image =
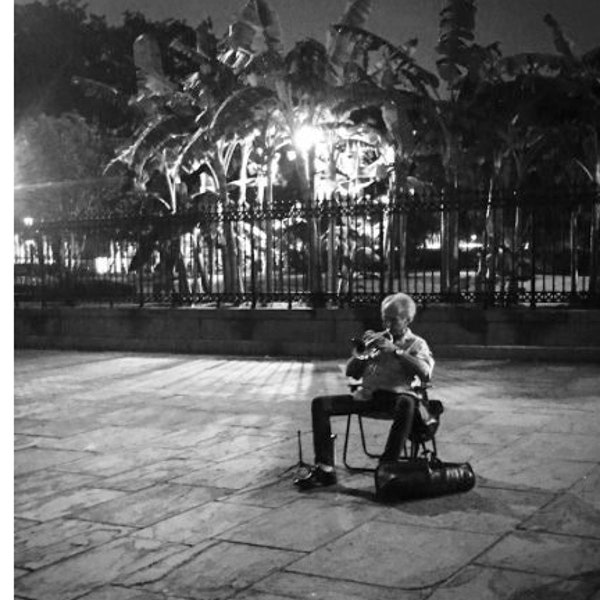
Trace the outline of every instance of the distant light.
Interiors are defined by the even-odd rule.
[[[384,158],[387,164],[392,164],[395,160],[395,150],[392,145],[387,145],[384,150],[383,154]]]
[[[289,162],[291,162],[295,161],[296,157],[296,152],[293,150],[288,150],[286,153],[286,157]]]
[[[30,227],[33,225],[34,221],[35,220],[31,217],[25,217],[24,219],[23,217],[23,222],[26,227]]]
[[[408,190],[409,195],[414,196],[415,194],[415,188],[411,187]]]
[[[321,131],[319,128],[309,125],[303,125],[294,133],[294,143],[302,152],[306,153],[321,140]]]
[[[96,273],[102,275],[108,273],[110,266],[110,257],[95,257],[95,267]]]
[[[470,238],[473,242],[477,240],[477,236],[476,234],[472,234]]]

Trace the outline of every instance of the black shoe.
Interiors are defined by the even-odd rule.
[[[327,471],[318,465],[312,467],[308,470],[307,474],[303,476],[299,476],[294,479],[293,484],[301,490],[310,489],[317,487],[324,487],[334,485],[337,483],[337,478],[335,470]]]

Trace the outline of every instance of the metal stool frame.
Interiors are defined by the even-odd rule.
[[[402,457],[408,460],[413,460],[418,458],[420,450],[423,456],[429,456],[435,458],[437,455],[437,447],[435,438],[435,434],[437,430],[437,425],[433,432],[418,433],[413,430],[409,435],[410,450],[405,443],[403,451]],[[377,459],[381,458],[381,454],[370,452],[367,446],[365,433],[364,429],[363,418],[369,418],[377,420],[394,420],[391,414],[383,412],[373,412],[373,413],[362,415],[357,415],[362,447],[365,455],[372,459]],[[352,418],[355,414],[349,414],[347,418],[346,428],[343,451],[343,461],[345,468],[351,472],[375,472],[376,468],[370,467],[359,467],[349,464],[348,459],[348,450]],[[416,393],[418,403],[421,402],[428,404],[427,389],[430,385],[417,387],[412,390]],[[443,406],[439,402],[439,411],[436,416],[439,424],[439,416],[443,411]],[[432,449],[427,448],[427,443],[431,443]],[[415,419],[421,418],[415,414]]]

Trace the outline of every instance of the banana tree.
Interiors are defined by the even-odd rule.
[[[439,104],[439,119],[442,145],[440,154],[445,173],[448,201],[443,201],[440,226],[442,266],[441,267],[441,290],[443,294],[456,295],[459,289],[458,250],[458,210],[452,197],[459,186],[462,158],[463,130],[461,126],[464,116],[462,101],[469,89],[469,85],[477,75],[479,65],[474,62],[477,48],[473,45],[476,7],[473,0],[447,0],[440,13],[440,38],[436,50],[441,56],[436,63],[440,77],[446,82],[449,95],[449,99]]]
[[[338,33],[351,40],[354,48],[351,61],[347,61],[345,72],[346,84],[338,93],[344,99],[335,109],[356,117],[361,125],[368,125],[376,114],[379,158],[371,165],[371,170],[388,181],[388,205],[382,225],[382,255],[391,267],[389,271],[388,289],[395,289],[397,276],[401,289],[405,286],[407,279],[406,259],[407,253],[407,214],[402,204],[412,186],[407,183],[424,115],[433,111],[437,94],[438,79],[434,75],[418,65],[413,57],[416,41],[412,40],[405,45],[396,45],[359,27],[341,24],[334,26]],[[360,115],[361,111],[366,120],[360,123]],[[368,132],[373,134],[373,128],[369,126]],[[382,292],[385,284],[382,278],[381,285]]]
[[[137,187],[149,197],[156,198],[170,214],[175,214],[178,210],[182,173],[193,172],[205,167],[211,175],[220,201],[220,209],[229,213],[237,208],[237,201],[230,195],[231,187],[229,182],[235,152],[240,148],[247,154],[248,144],[243,135],[227,132],[215,126],[221,108],[231,95],[245,86],[244,69],[251,57],[244,47],[243,30],[239,22],[235,22],[228,37],[220,41],[214,36],[210,22],[206,21],[196,29],[197,41],[195,49],[188,47],[180,39],[171,43],[171,49],[187,67],[188,75],[178,82],[171,82],[164,75],[157,43],[149,36],[140,36],[134,44],[134,56],[139,72],[139,92],[135,102],[144,115],[143,123],[133,140],[116,159],[127,164],[134,169]],[[223,218],[222,228],[224,261],[223,268],[225,292],[238,295],[242,290],[239,232],[232,218]],[[158,177],[162,179],[162,190],[152,185]]]
[[[496,79],[487,94],[504,99],[505,125],[500,146],[504,154],[503,171],[513,172],[507,176],[516,192],[514,232],[508,246],[514,261],[523,242],[523,220],[518,197],[520,188],[534,170],[541,172],[546,164],[555,164],[553,173],[546,172],[547,179],[558,184],[568,178],[573,165],[596,190],[600,185],[600,154],[598,150],[600,91],[598,84],[600,69],[600,49],[595,49],[581,56],[575,55],[558,22],[549,14],[543,20],[551,29],[557,54],[520,54],[503,58],[496,65]],[[590,225],[590,242],[591,258],[589,292],[593,296],[598,293],[598,255],[599,207],[594,203]],[[571,217],[571,239],[575,237],[577,222],[576,214]]]

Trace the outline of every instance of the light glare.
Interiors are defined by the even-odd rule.
[[[320,130],[316,127],[309,125],[303,125],[295,132],[294,139],[295,144],[303,153],[307,153],[313,146],[317,144],[321,137]]]

